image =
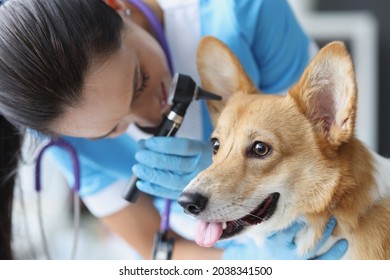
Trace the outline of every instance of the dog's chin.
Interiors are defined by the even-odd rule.
[[[261,223],[266,220],[270,219],[274,213],[277,207],[278,202],[280,194],[276,192],[269,195],[266,199],[261,202],[259,206],[247,215],[239,219],[232,221],[228,221],[224,227],[220,240],[230,238],[242,232],[250,226],[257,225]]]

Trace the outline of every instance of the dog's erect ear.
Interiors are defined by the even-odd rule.
[[[234,94],[239,94],[252,93],[257,91],[250,78],[248,77],[238,59],[233,53],[225,44],[214,37],[208,36],[203,38],[199,44],[197,51],[197,62],[198,72],[201,80],[202,88],[208,91],[222,96],[222,101],[207,101],[208,108],[212,119],[215,124],[218,118],[228,99]]]
[[[342,42],[332,42],[322,48],[309,65],[296,85],[290,89],[289,94],[296,102],[299,108],[309,119],[313,124],[318,134],[323,137],[333,146],[338,146],[342,143],[348,141],[353,134],[354,130],[357,101],[357,88],[356,84],[353,64],[350,56],[345,46]]]

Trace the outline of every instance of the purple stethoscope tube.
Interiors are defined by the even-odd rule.
[[[53,139],[41,149],[39,153],[36,161],[35,174],[35,188],[37,192],[41,192],[41,164],[43,157],[45,151],[49,148],[55,146],[59,147],[66,150],[69,154],[71,158],[73,165],[74,183],[74,187],[72,188],[74,192],[79,192],[80,188],[80,164],[78,158],[77,153],[73,147],[63,139],[59,138],[60,139]]]

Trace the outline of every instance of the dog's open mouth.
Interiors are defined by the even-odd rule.
[[[270,218],[273,214],[275,212],[280,194],[278,193],[272,193],[254,210],[249,214],[239,219],[232,221],[211,223],[203,221],[199,223],[195,237],[195,240],[198,245],[205,247],[213,247],[218,240],[228,238],[233,236],[239,233],[243,230],[248,226],[260,224],[262,222]]]

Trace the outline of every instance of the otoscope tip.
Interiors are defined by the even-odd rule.
[[[222,100],[222,97],[213,93],[209,92],[204,90],[199,87],[198,90],[198,99],[215,100]]]

